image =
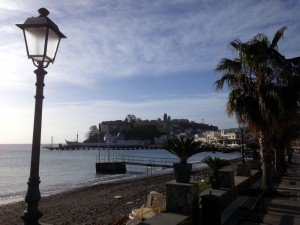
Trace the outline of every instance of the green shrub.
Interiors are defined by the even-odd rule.
[[[207,179],[205,180],[199,184],[199,192],[201,192],[212,187],[211,186],[209,179]]]
[[[205,157],[202,161],[202,162],[206,164],[211,168],[212,172],[214,172],[225,166],[229,165],[230,164],[229,161],[215,157],[214,158],[210,156]]]

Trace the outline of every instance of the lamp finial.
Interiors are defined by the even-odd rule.
[[[40,15],[40,17],[45,17],[49,15],[49,11],[45,8],[40,8],[38,11]]]

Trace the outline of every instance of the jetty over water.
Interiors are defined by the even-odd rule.
[[[62,145],[55,147],[47,146],[43,146],[44,149],[53,150],[94,150],[99,149],[106,150],[104,149],[119,150],[137,150],[142,149],[140,150],[147,149],[162,149],[162,146],[155,145],[151,146],[133,145],[99,145],[99,146],[95,144],[82,144],[80,145],[74,145],[70,146],[66,145]]]
[[[125,173],[127,169],[126,170],[126,165],[132,165],[143,166],[147,167],[147,175],[148,173],[148,168],[150,168],[151,175],[152,173],[152,168],[156,167],[167,168],[173,168],[173,164],[179,162],[178,158],[156,157],[141,156],[125,155],[102,155],[98,155],[96,161],[96,173],[113,174]],[[201,161],[197,162],[190,162],[193,164],[201,163]]]
[[[106,155],[102,155],[101,157],[97,156],[97,163],[124,163],[128,165],[137,165],[141,166],[154,167],[171,168],[173,167],[173,163],[177,163],[178,162],[178,158],[172,158],[152,157],[141,156],[121,155],[112,155],[110,156]]]
[[[51,150],[103,150],[145,150],[152,149],[156,150],[163,149],[163,145],[102,145],[98,145],[95,143],[81,143],[78,145],[74,145],[70,146],[66,145],[60,145],[55,147],[51,146],[43,146],[44,149]],[[240,147],[220,147],[202,146],[201,148],[203,152],[207,151],[214,152],[220,152],[227,153],[236,152],[240,152]]]

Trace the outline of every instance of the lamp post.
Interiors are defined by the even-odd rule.
[[[109,133],[106,133],[104,137],[104,141],[106,142],[108,150],[108,162],[110,162],[110,138],[111,138]]]
[[[49,11],[43,7],[38,10],[40,16],[28,18],[23,24],[15,24],[23,31],[26,47],[28,58],[32,59],[33,64],[38,68],[34,72],[36,75],[36,84],[35,107],[34,120],[33,135],[32,148],[30,172],[30,176],[27,183],[28,187],[25,199],[27,206],[23,216],[21,217],[25,225],[39,225],[38,219],[44,214],[38,209],[38,204],[41,198],[39,187],[40,181],[39,175],[40,153],[41,128],[42,116],[43,93],[44,83],[44,76],[48,73],[44,70],[49,64],[54,62],[57,51],[61,38],[66,38],[66,36],[60,32],[56,24],[48,18]]]
[[[242,163],[245,164],[245,160],[244,147],[244,142],[243,144],[244,140],[244,132],[245,124],[242,122],[238,122],[238,125],[241,132],[241,147],[242,159]]]
[[[101,162],[100,157],[100,134],[101,126],[99,122],[99,124],[98,128],[99,126],[98,131],[98,154],[99,164]]]

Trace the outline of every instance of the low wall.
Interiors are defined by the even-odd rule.
[[[239,176],[234,176],[234,186],[231,188],[212,189],[208,189],[200,193],[201,213],[201,220],[203,225],[209,225],[213,224],[216,225],[220,225],[226,220],[222,212],[226,210],[225,208],[232,210],[232,206],[229,206],[238,196],[248,194],[246,193],[250,190],[250,186],[261,176],[261,172],[258,170],[251,170],[251,177]],[[231,214],[230,213],[229,218]]]
[[[222,206],[222,208],[224,208],[230,204],[234,199],[241,195],[244,195],[249,189],[252,184],[261,176],[261,172],[258,170],[251,170],[251,175],[250,177],[238,176],[234,176],[234,181],[235,185],[232,189],[227,188],[215,189],[208,189],[200,193],[200,197],[204,195],[208,195],[210,194],[214,195],[220,199]]]

